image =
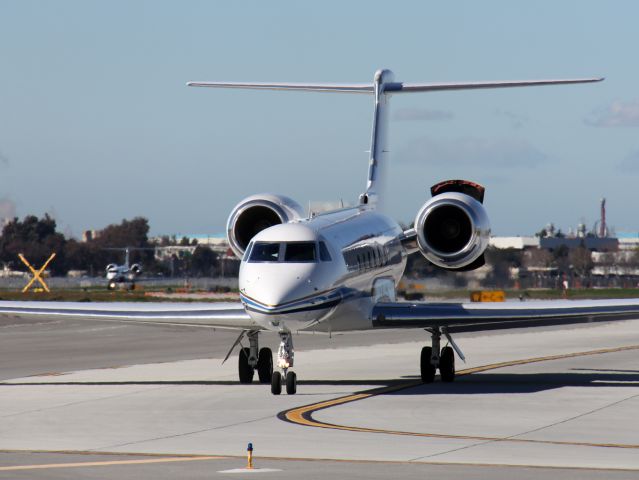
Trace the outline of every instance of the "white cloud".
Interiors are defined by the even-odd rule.
[[[609,105],[595,110],[583,120],[587,125],[599,127],[635,127],[639,126],[639,100],[627,101],[622,101],[618,100],[613,102]]]
[[[454,164],[459,165],[473,165],[487,167],[514,168],[521,167],[532,168],[548,160],[547,155],[525,140],[511,138],[489,139],[469,137],[465,137],[454,139],[434,139],[430,137],[422,137],[411,142],[404,148],[399,151],[398,158],[399,162],[417,162],[438,165]]]
[[[454,114],[448,111],[420,108],[404,108],[396,110],[393,120],[400,121],[447,121],[454,118]]]

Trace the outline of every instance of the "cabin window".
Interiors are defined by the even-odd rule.
[[[276,243],[256,242],[251,250],[249,260],[251,262],[279,262],[280,243]]]
[[[295,242],[286,244],[285,256],[284,261],[287,262],[297,263],[302,262],[315,262],[317,259],[315,242]]]
[[[325,261],[330,262],[332,259],[329,252],[325,242],[321,241],[319,243],[319,248],[320,260],[324,262]]]

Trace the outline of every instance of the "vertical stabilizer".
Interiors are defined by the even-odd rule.
[[[384,193],[388,167],[388,141],[389,107],[390,93],[385,92],[386,86],[394,83],[394,74],[389,70],[378,70],[375,74],[373,86],[374,90],[374,111],[367,183],[365,193],[360,196],[360,203],[367,204],[379,209],[383,206],[382,201]]]

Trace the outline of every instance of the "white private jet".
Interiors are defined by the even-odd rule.
[[[140,248],[128,247],[123,248],[108,248],[105,250],[110,250],[125,251],[125,260],[124,264],[120,265],[114,263],[107,265],[106,270],[107,289],[112,290],[116,289],[118,285],[126,285],[127,288],[133,290],[135,287],[135,281],[142,273],[142,266],[138,263],[130,264],[130,250],[140,250]]]
[[[388,165],[387,134],[390,96],[405,93],[599,82],[601,78],[555,80],[409,84],[395,81],[390,70],[379,70],[370,84],[313,84],[190,82],[189,86],[354,93],[371,95],[375,102],[367,186],[357,206],[306,217],[300,204],[283,195],[263,194],[250,196],[239,203],[230,214],[227,227],[228,239],[233,250],[242,259],[239,275],[241,303],[217,304],[138,304],[128,303],[94,304],[63,302],[0,302],[0,315],[31,317],[39,315],[154,323],[211,326],[242,330],[225,360],[244,337],[248,337],[249,346],[240,348],[238,366],[240,383],[251,383],[256,369],[261,383],[270,383],[272,394],[280,394],[284,383],[287,394],[296,394],[297,382],[294,366],[293,332],[337,332],[392,328],[424,329],[431,334],[431,344],[422,348],[420,360],[421,377],[424,382],[432,382],[438,369],[442,381],[453,381],[455,377],[455,353],[463,359],[463,354],[451,337],[454,332],[595,321],[600,320],[639,318],[639,300],[560,301],[492,304],[446,304],[397,302],[395,292],[410,253],[419,252],[441,269],[458,271],[471,270],[482,265],[490,231],[487,214],[482,204],[485,188],[473,182],[458,180],[439,182],[431,188],[432,197],[417,212],[414,228],[404,231],[396,221],[383,212],[383,183]],[[258,337],[261,331],[277,331],[281,339],[274,372],[271,349],[259,347]],[[447,339],[450,346],[441,347],[441,336]]]

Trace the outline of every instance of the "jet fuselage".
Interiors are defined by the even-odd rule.
[[[332,331],[370,328],[370,312],[374,303],[381,300],[394,301],[395,288],[403,273],[407,255],[399,239],[403,231],[397,223],[387,216],[364,206],[326,213],[289,223],[272,226],[258,233],[247,248],[240,267],[239,284],[241,299],[249,315],[264,329],[294,331],[303,330]]]

